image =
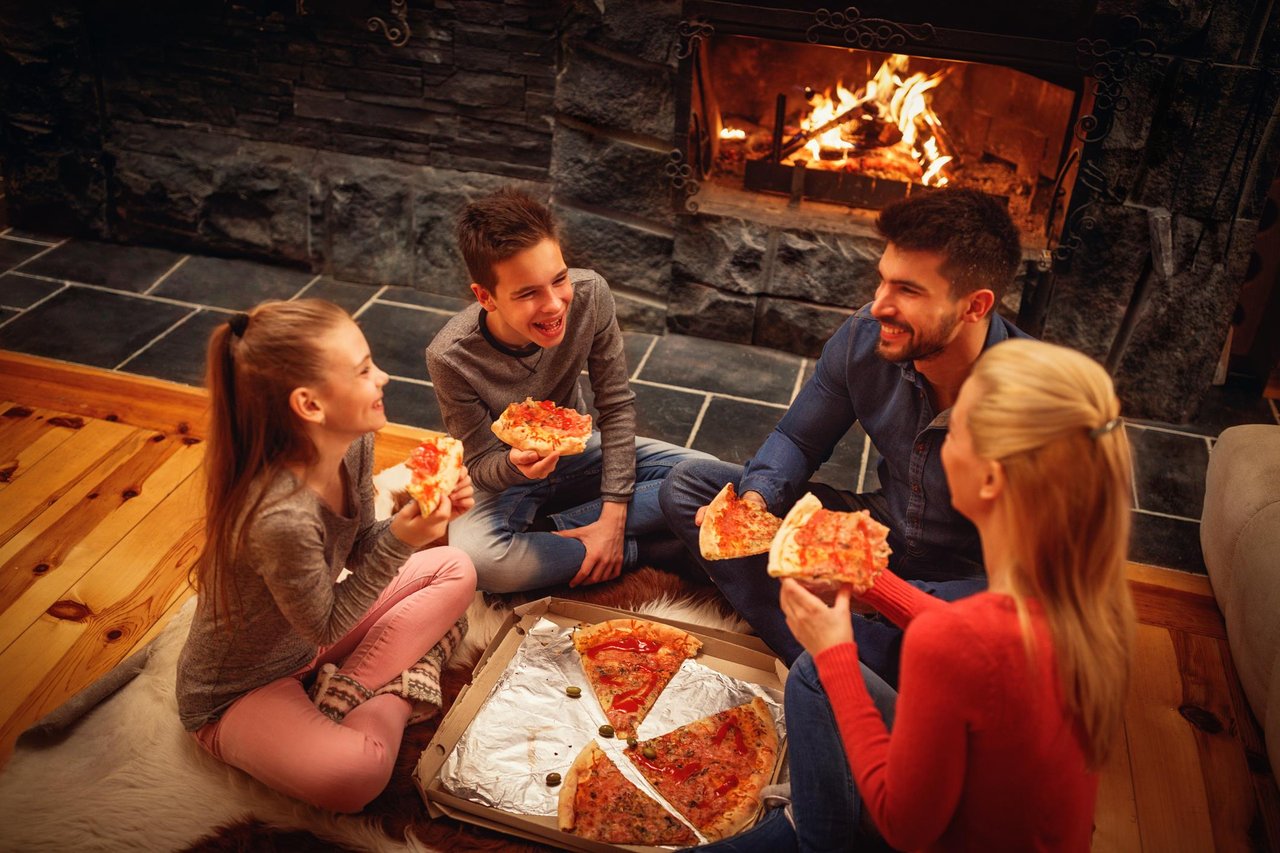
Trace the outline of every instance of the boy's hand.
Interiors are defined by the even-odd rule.
[[[527,478],[531,480],[538,480],[546,478],[554,471],[560,457],[558,451],[542,458],[535,450],[524,451],[513,448],[509,452],[509,458],[512,464]]]
[[[778,602],[786,618],[786,624],[798,641],[812,656],[816,656],[827,649],[845,642],[854,642],[850,609],[851,585],[843,585],[836,594],[833,606],[829,607],[817,596],[807,590],[793,578],[783,578]]]
[[[768,511],[767,505],[763,497],[757,492],[753,490],[749,490],[741,495],[739,499],[753,504],[764,510]],[[704,519],[708,504],[697,509],[695,516],[695,525],[700,527]]]
[[[453,510],[451,499],[446,496],[429,516],[423,516],[417,500],[411,500],[395,514],[391,522],[392,533],[403,542],[417,548],[421,548],[439,540],[444,536]]]
[[[586,556],[578,573],[570,582],[571,587],[586,584],[592,584],[612,579],[618,576],[622,570],[624,533],[628,503],[605,501],[602,505],[601,514],[597,521],[579,528],[556,531],[559,536],[580,540],[586,548]]]

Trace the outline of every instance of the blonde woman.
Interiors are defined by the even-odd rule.
[[[979,359],[952,412],[942,458],[954,506],[979,528],[990,584],[988,591],[950,604],[929,596],[892,575],[882,575],[860,600],[905,629],[898,696],[860,665],[850,625],[850,589],[841,590],[831,608],[793,581],[784,581],[780,600],[789,626],[808,652],[794,666],[785,691],[792,751],[793,826],[774,812],[756,832],[770,850],[855,848],[860,810],[893,848],[911,850],[1089,850],[1099,770],[1122,720],[1134,619],[1124,571],[1130,525],[1130,456],[1112,384],[1102,367],[1077,352],[1038,341],[1013,340],[992,348]],[[734,840],[736,850],[756,849],[745,834]]]

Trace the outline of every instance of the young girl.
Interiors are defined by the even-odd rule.
[[[841,849],[858,846],[859,810],[896,850],[1089,850],[1098,775],[1122,719],[1134,618],[1124,572],[1130,522],[1130,456],[1112,384],[1102,367],[1077,352],[1037,341],[1013,340],[992,348],[980,358],[952,411],[942,459],[954,506],[979,528],[990,590],[954,603],[943,603],[886,572],[859,599],[904,628],[899,696],[859,664],[850,624],[850,588],[843,589],[832,608],[793,581],[784,581],[780,599],[789,626],[808,652],[790,672],[785,697],[791,746],[793,827],[778,808],[756,829],[729,842],[737,849]]]
[[[334,811],[358,811],[386,787],[410,714],[429,714],[438,702],[438,671],[464,630],[459,621],[474,593],[474,568],[464,552],[446,547],[414,552],[442,536],[449,520],[473,504],[468,476],[429,518],[412,501],[389,521],[376,521],[373,512],[373,432],[386,425],[382,391],[389,377],[375,366],[362,333],[342,308],[320,300],[265,303],[217,328],[209,341],[208,368],[211,414],[206,462],[208,537],[196,571],[200,593],[197,610],[178,668],[177,693],[182,723],[211,754],[281,792]],[[314,702],[303,684],[318,674]],[[337,583],[344,566],[352,574]]]

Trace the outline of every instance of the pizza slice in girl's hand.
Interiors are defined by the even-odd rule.
[[[621,737],[632,736],[665,687],[686,659],[696,655],[702,644],[697,638],[675,627],[645,620],[619,618],[577,629],[572,637],[588,680],[616,734]]]
[[[808,587],[820,590],[835,588],[847,582],[859,593],[871,589],[876,577],[887,567],[891,549],[887,542],[888,528],[873,519],[867,511],[843,512],[824,509],[817,497],[810,492],[794,505],[783,521],[770,549],[767,567],[768,574],[775,577],[794,577]]]
[[[667,845],[692,845],[698,842],[691,830],[625,777],[609,757],[592,741],[578,756],[566,775],[559,793],[558,814],[559,828],[584,838],[615,844]]]
[[[757,813],[761,791],[771,778],[778,753],[778,739],[772,718],[763,700],[757,697],[750,702],[693,722],[660,736],[627,748],[625,753],[668,803],[679,812],[709,840],[714,841],[740,832]]]
[[[407,490],[417,501],[424,516],[430,515],[439,505],[442,499],[452,493],[461,478],[463,471],[463,446],[461,442],[447,435],[437,435],[429,438],[412,451],[406,463],[411,475]]]
[[[533,450],[543,457],[557,452],[563,456],[583,453],[591,434],[592,416],[579,413],[575,410],[558,406],[549,401],[535,401],[527,397],[524,402],[511,402],[490,428],[503,442],[519,450]]]
[[[767,553],[782,520],[751,501],[745,501],[737,497],[733,483],[727,483],[707,507],[699,532],[699,545],[702,556],[709,560],[721,560]]]

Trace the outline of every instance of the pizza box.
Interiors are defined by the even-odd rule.
[[[466,800],[443,789],[438,775],[442,766],[504,672],[531,627],[544,617],[565,627],[583,623],[594,623],[621,617],[639,618],[679,627],[699,638],[704,643],[697,659],[701,665],[741,680],[782,691],[788,669],[757,637],[555,597],[548,597],[514,608],[475,667],[469,684],[464,686],[420,758],[413,778],[432,818],[446,816],[522,838],[571,850],[590,851],[666,851],[670,848],[635,845],[612,845],[583,838],[558,830],[556,818],[511,813]],[[775,781],[785,763],[786,739],[779,744],[779,759],[771,781]]]

